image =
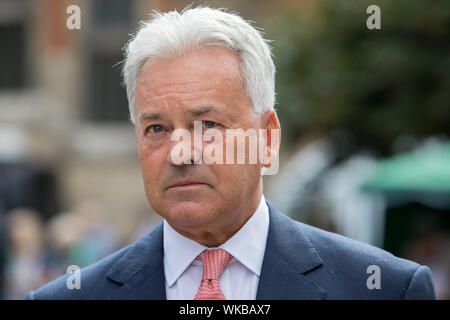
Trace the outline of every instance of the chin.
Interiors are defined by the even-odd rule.
[[[218,210],[211,207],[209,202],[197,202],[183,201],[164,209],[165,213],[165,217],[168,221],[180,226],[189,226],[198,225],[206,223],[214,218],[217,214]]]

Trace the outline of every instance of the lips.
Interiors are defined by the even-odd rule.
[[[193,187],[203,185],[207,185],[204,183],[199,181],[189,180],[185,180],[187,181],[182,181],[174,183],[175,184],[170,185],[168,189],[173,188],[182,188]]]

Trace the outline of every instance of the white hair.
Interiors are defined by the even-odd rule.
[[[264,39],[260,31],[253,27],[236,13],[226,12],[226,9],[215,9],[207,7],[190,8],[189,6],[180,12],[174,11],[163,13],[154,10],[149,20],[141,22],[139,30],[125,48],[125,59],[123,69],[123,80],[126,88],[130,112],[130,119],[134,124],[134,107],[136,84],[141,69],[149,58],[170,58],[182,53],[209,46],[219,46],[226,47],[234,51],[239,58],[242,74],[244,89],[256,113],[262,114],[268,110],[274,109],[275,101],[275,67],[272,59],[269,41]]]

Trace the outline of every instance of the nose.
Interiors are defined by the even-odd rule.
[[[171,139],[171,144],[167,156],[167,161],[172,165],[180,166],[181,165],[194,164],[198,164],[202,163],[202,138],[201,134],[195,134],[185,129],[177,129],[172,132]]]

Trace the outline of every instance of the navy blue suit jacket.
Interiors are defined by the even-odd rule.
[[[295,221],[279,212],[268,203],[269,211],[269,232],[257,292],[256,299],[436,299],[430,268],[414,262],[398,258],[387,252],[372,246]],[[165,290],[165,280],[163,264],[163,229],[161,224],[156,229],[140,240],[87,267],[81,269],[81,289],[68,289],[66,282],[68,275],[63,276],[28,294],[26,299],[166,299]],[[381,285],[380,289],[368,289],[367,280],[371,275],[366,272],[369,265],[379,266]]]

